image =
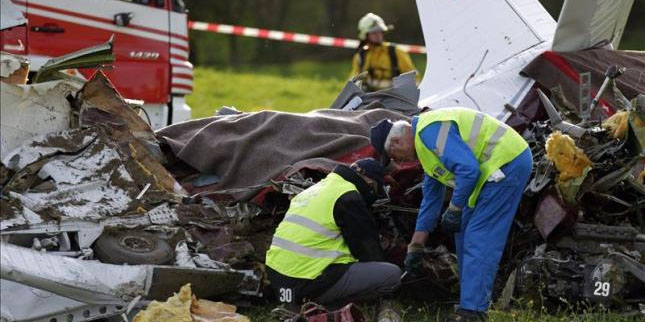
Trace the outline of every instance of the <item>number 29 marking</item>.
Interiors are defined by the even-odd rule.
[[[595,289],[593,294],[596,296],[600,296],[605,297],[609,296],[610,292],[610,283],[608,282],[604,282],[596,281],[594,285]]]

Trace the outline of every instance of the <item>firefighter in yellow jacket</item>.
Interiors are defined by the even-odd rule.
[[[408,53],[404,52],[400,47],[388,42],[384,42],[384,33],[390,29],[381,17],[372,13],[368,13],[358,21],[358,36],[361,41],[357,51],[353,56],[352,67],[350,78],[355,76],[364,71],[368,72],[367,78],[364,83],[366,91],[374,91],[392,87],[392,78],[397,76],[403,73],[416,70]]]

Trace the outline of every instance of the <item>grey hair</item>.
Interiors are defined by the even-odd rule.
[[[403,138],[406,134],[406,129],[409,125],[408,121],[400,120],[398,121],[394,122],[389,132],[384,144],[384,149],[386,152],[390,150],[392,143],[392,139],[395,138]]]

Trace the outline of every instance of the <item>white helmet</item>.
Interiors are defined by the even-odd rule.
[[[358,35],[360,40],[365,40],[367,34],[371,32],[375,32],[380,31],[385,32],[389,30],[388,26],[385,23],[383,19],[379,16],[372,13],[368,13],[360,19],[358,23]]]

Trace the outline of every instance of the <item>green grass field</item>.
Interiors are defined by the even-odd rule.
[[[300,62],[286,66],[282,65],[274,65],[258,67],[245,67],[240,70],[235,70],[213,67],[195,67],[194,84],[194,92],[187,97],[187,102],[193,108],[192,114],[194,118],[199,118],[211,116],[222,106],[233,106],[243,111],[275,110],[298,113],[305,112],[330,106],[344,85],[349,76],[350,68],[350,61],[321,63],[315,62]],[[422,72],[426,66],[421,56],[414,56],[415,66]]]
[[[233,106],[240,110],[246,111],[275,110],[294,112],[304,112],[329,106],[343,86],[343,82],[337,78],[307,77],[298,75],[289,76],[267,73],[256,73],[248,71],[237,72],[212,68],[196,68],[195,73],[194,93],[187,97],[187,102],[193,109],[192,117],[197,118],[212,116],[216,110],[223,106]]]
[[[237,71],[227,69],[198,67],[195,70],[195,92],[186,98],[193,109],[193,118],[212,116],[221,106],[233,106],[243,111],[276,110],[292,112],[304,112],[329,106],[344,85],[349,73],[349,62],[316,63],[303,62],[285,66],[266,66],[254,68],[248,67]],[[511,311],[498,311],[494,310],[490,312],[490,321],[638,321],[643,315],[630,318],[608,313],[591,313],[588,309],[576,310],[575,315],[570,309],[555,315],[542,314],[542,308],[535,309],[530,305],[525,305]],[[442,321],[443,316],[449,312],[451,308],[444,306],[437,306],[432,303],[406,303],[404,307],[404,321]],[[274,321],[269,313],[276,305],[270,305],[240,310],[242,314],[246,314],[254,321]],[[414,57],[417,68],[423,70],[426,66],[418,57]],[[376,308],[368,306],[365,311],[373,313]]]
[[[629,316],[617,314],[609,312],[601,312],[595,309],[581,309],[577,310],[567,309],[563,309],[555,314],[545,314],[542,309],[537,309],[529,305],[507,311],[502,311],[493,309],[488,312],[490,322],[560,322],[564,321],[571,322],[631,322],[642,321],[643,314]],[[432,303],[405,303],[402,308],[402,320],[408,322],[440,322],[453,312],[451,307],[443,305],[439,306]],[[277,321],[269,312],[277,306],[275,305],[264,307],[255,307],[251,309],[240,309],[239,313],[247,315],[254,322],[272,322]],[[360,305],[361,310],[372,320],[376,314],[377,306],[370,306]]]

